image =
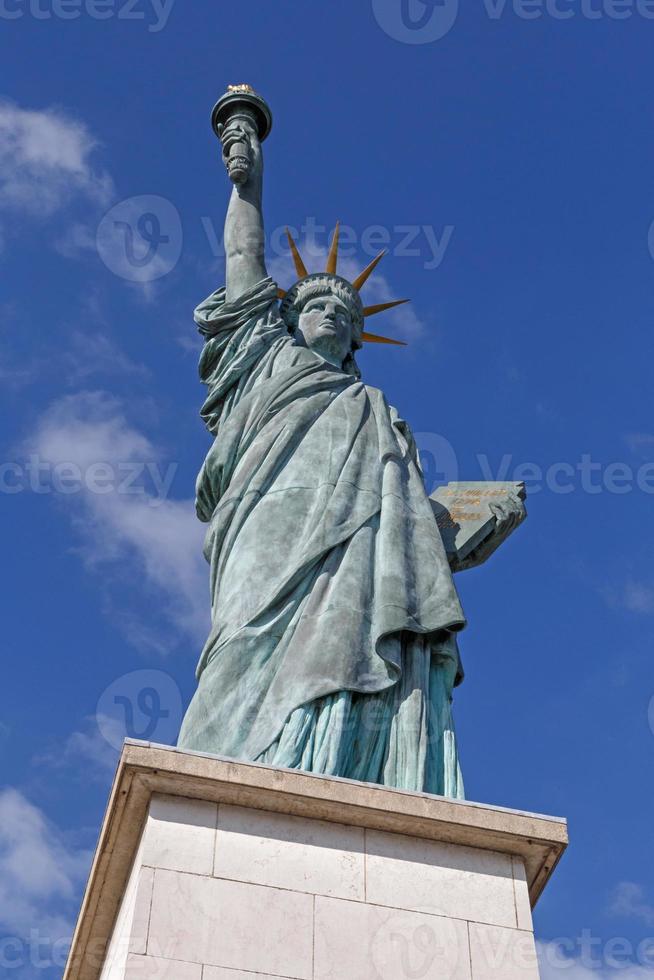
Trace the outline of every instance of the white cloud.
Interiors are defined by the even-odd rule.
[[[48,463],[72,462],[85,471],[94,463],[103,462],[116,466],[122,462],[149,460],[155,458],[157,454],[149,438],[128,425],[119,400],[100,391],[91,391],[66,396],[52,403],[43,413],[41,422],[31,442],[32,448]]]
[[[156,281],[171,273],[180,259],[183,243],[183,230],[180,216],[172,202],[155,195],[142,195],[119,201],[107,210],[116,197],[115,185],[110,175],[97,167],[93,159],[100,144],[86,125],[60,108],[27,109],[0,97],[0,251],[10,232],[14,235],[29,222],[40,225],[56,216],[61,217],[52,236],[52,245],[67,259],[90,255],[101,260],[107,268],[126,284],[136,290],[141,299],[151,302],[156,293]]]
[[[119,402],[102,392],[86,392],[59,399],[45,411],[40,424],[26,449],[50,470],[65,463],[77,468],[82,475],[80,492],[62,497],[66,502],[78,506],[70,513],[83,542],[81,553],[88,566],[95,567],[111,563],[119,570],[121,579],[141,580],[144,595],[154,593],[160,601],[156,607],[147,606],[147,619],[166,619],[180,631],[197,642],[205,640],[209,622],[209,604],[208,569],[201,550],[205,529],[196,518],[192,501],[167,499],[170,485],[176,471],[176,463],[163,465],[160,452],[145,435],[129,424]],[[131,474],[139,474],[134,486],[125,486],[125,480]],[[97,482],[99,463],[106,478]]]
[[[639,921],[649,927],[654,926],[654,905],[647,902],[645,890],[638,884],[625,881],[618,884],[611,899],[609,910],[610,914]]]
[[[33,942],[35,932],[42,942],[40,955],[45,958],[53,953],[53,945],[58,944],[60,957],[64,943],[71,935],[81,887],[90,866],[91,852],[70,847],[61,832],[49,822],[41,810],[35,806],[16,788],[0,789],[0,922],[4,944],[3,952],[10,961],[26,955],[20,948],[20,940]],[[10,950],[7,944],[9,937],[14,937],[15,946]]]
[[[86,126],[57,108],[37,110],[24,109],[9,101],[3,100],[0,104],[0,213],[42,220],[50,217],[64,208],[74,199],[81,198],[96,205],[106,205],[113,193],[113,185],[110,177],[94,168],[91,159],[97,143]]]

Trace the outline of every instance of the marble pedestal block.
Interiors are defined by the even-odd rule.
[[[538,980],[531,912],[567,843],[566,821],[191,753],[144,743],[125,743],[65,973],[65,980],[438,980]]]

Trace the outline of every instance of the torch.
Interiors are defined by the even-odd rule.
[[[213,131],[220,139],[227,124],[240,119],[253,125],[262,143],[266,139],[272,128],[272,113],[265,100],[247,84],[229,86],[227,91],[216,104],[213,110],[211,119]],[[234,184],[241,184],[247,181],[250,170],[250,160],[247,143],[243,142],[234,142],[230,148],[226,164],[230,178]]]

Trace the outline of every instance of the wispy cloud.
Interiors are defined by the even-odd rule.
[[[70,515],[82,543],[80,554],[88,566],[106,572],[107,566],[112,566],[121,578],[140,582],[142,597],[160,597],[159,612],[178,631],[198,643],[205,638],[209,619],[208,571],[201,549],[205,530],[196,517],[192,500],[169,500],[170,482],[176,471],[176,463],[163,464],[161,452],[147,436],[129,423],[120,402],[102,392],[85,392],[59,399],[43,411],[42,420],[25,449],[50,466],[65,463],[72,464],[83,474],[88,474],[99,463],[115,476],[98,492],[84,482],[79,493],[61,497],[70,508]],[[136,483],[125,486],[124,473],[141,474]],[[146,476],[158,482],[150,486]],[[169,636],[163,646],[171,647]]]
[[[565,950],[572,948],[571,941],[537,942],[541,980],[561,980],[562,976],[570,980],[654,980],[654,966],[651,962],[643,963],[638,949],[626,939],[615,938],[605,943],[594,937],[592,943],[579,944],[574,953]],[[606,910],[608,915],[632,921],[651,929],[654,925],[654,905],[648,899],[645,889],[637,883],[624,881],[618,884],[611,895]]]
[[[70,315],[66,324],[66,337],[63,341],[56,331],[51,331],[37,348],[29,339],[29,316],[25,310],[20,310],[13,304],[0,304],[0,380],[5,388],[11,391],[39,382],[45,377],[50,378],[54,375],[72,386],[87,385],[92,378],[121,376],[143,382],[151,376],[147,365],[134,361],[114,340],[98,294],[89,289],[80,300],[78,309]],[[71,320],[80,326],[70,326]]]
[[[638,582],[631,580],[625,585],[623,595],[623,605],[630,611],[648,614],[654,613],[654,586]]]
[[[88,254],[98,257],[111,272],[143,302],[151,304],[159,292],[160,280],[175,269],[181,256],[183,235],[180,217],[173,203],[160,197],[150,195],[126,198],[114,205],[104,216],[96,228],[90,229],[87,224],[80,222],[72,223],[59,238],[56,244],[57,250],[66,257],[75,259]]]
[[[118,195],[112,177],[95,163],[100,144],[87,125],[59,107],[24,108],[9,100],[0,98],[0,251],[8,236],[35,226],[42,240],[44,222],[58,222],[48,231],[53,247],[66,258],[93,257],[100,260],[127,286],[136,290],[140,299],[150,302],[155,297],[156,280],[172,271],[179,258],[183,239],[180,217],[171,202],[152,196],[130,198],[116,203],[107,211]],[[162,223],[156,243],[149,236],[150,220],[158,230],[160,219]],[[130,244],[135,237],[138,243],[137,254],[131,255]],[[142,222],[146,223],[144,237],[137,234]]]
[[[654,584],[630,578],[618,586],[607,586],[602,589],[601,593],[607,604],[614,609],[622,609],[634,613],[644,615],[654,615]]]
[[[649,927],[654,926],[654,905],[647,900],[645,889],[637,883],[625,881],[618,884],[612,896],[608,910],[609,914],[638,921]]]
[[[26,363],[20,359],[13,357],[5,351],[0,354],[0,381],[8,390],[15,391],[24,387],[35,381],[39,374],[40,366],[34,359]]]
[[[187,333],[181,333],[177,336],[176,341],[179,346],[185,353],[193,356],[197,359],[201,354],[204,344],[202,337],[191,332],[189,333],[187,328]]]
[[[69,383],[74,384],[86,383],[88,379],[96,375],[128,375],[134,377],[148,378],[150,372],[146,366],[132,361],[113,341],[110,337],[95,328],[92,333],[78,331],[72,334],[69,348],[64,355],[64,364]]]
[[[6,217],[20,215],[23,220],[28,219],[41,222],[66,208],[73,200],[82,199],[96,206],[106,206],[113,193],[113,184],[109,175],[97,169],[91,160],[98,143],[85,125],[59,108],[25,109],[8,100],[1,100],[0,105],[0,215]]]
[[[96,779],[105,785],[115,771],[119,755],[115,745],[120,744],[125,736],[124,726],[118,720],[103,716],[100,720],[105,731],[114,731],[115,739],[110,739],[100,730],[98,717],[94,715],[86,718],[82,728],[70,734],[63,744],[54,749],[40,754],[32,760],[35,765],[57,770],[72,770],[81,779]]]

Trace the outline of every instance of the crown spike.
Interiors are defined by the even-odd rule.
[[[326,268],[326,273],[336,275],[337,271],[338,256],[340,233],[340,220],[336,224]]]
[[[387,254],[386,250],[382,250],[379,254],[366,268],[352,284],[358,292],[367,281],[383,257]]]
[[[385,311],[410,302],[408,299],[401,300],[385,303],[375,305],[364,308],[363,313],[365,318],[374,316]]]
[[[288,228],[286,230],[287,236],[295,267],[297,275],[301,278],[306,278],[309,274],[300,255],[298,248]]]
[[[404,342],[370,333],[365,331],[361,334],[363,342],[401,346],[406,346],[408,345]]]

